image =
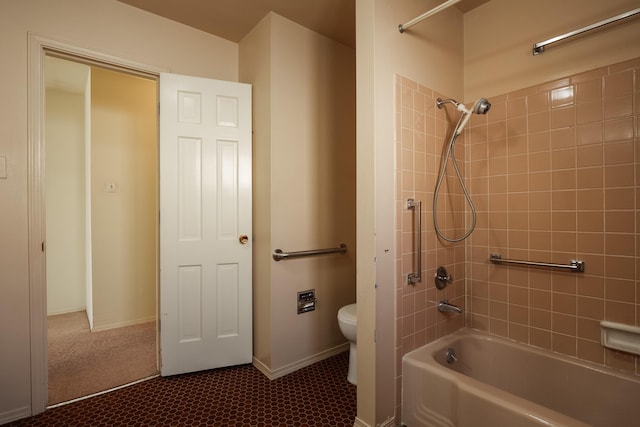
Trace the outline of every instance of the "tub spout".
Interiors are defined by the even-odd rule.
[[[462,314],[462,310],[457,306],[448,302],[448,300],[445,300],[438,303],[438,311],[443,312]]]

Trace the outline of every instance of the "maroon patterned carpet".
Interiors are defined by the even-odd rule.
[[[8,424],[12,426],[247,426],[255,427],[286,426],[303,426],[352,427],[356,414],[356,387],[346,381],[348,365],[348,351],[340,354],[275,380],[271,381],[251,365],[246,365],[166,378],[159,377],[112,392],[48,410],[44,414]]]

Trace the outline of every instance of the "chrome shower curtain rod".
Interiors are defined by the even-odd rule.
[[[635,9],[607,19],[598,22],[576,30],[560,35],[538,43],[534,44],[532,51],[533,56],[538,55],[545,51],[545,46],[576,36],[589,31],[594,30],[613,23],[629,18],[640,13],[640,8]]]
[[[462,0],[448,0],[440,5],[413,19],[404,24],[400,24],[398,27],[399,32],[402,33],[410,27],[435,14],[461,1]]]

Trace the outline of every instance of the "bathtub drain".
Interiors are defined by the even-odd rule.
[[[457,358],[455,354],[455,350],[453,348],[449,347],[446,352],[445,359],[448,364],[451,364],[457,361]]]

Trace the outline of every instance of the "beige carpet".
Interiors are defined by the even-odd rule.
[[[137,325],[95,332],[90,331],[86,313],[82,311],[48,317],[48,368],[49,374],[48,401],[50,405],[89,395],[157,374],[156,337],[155,322],[149,322]]]

